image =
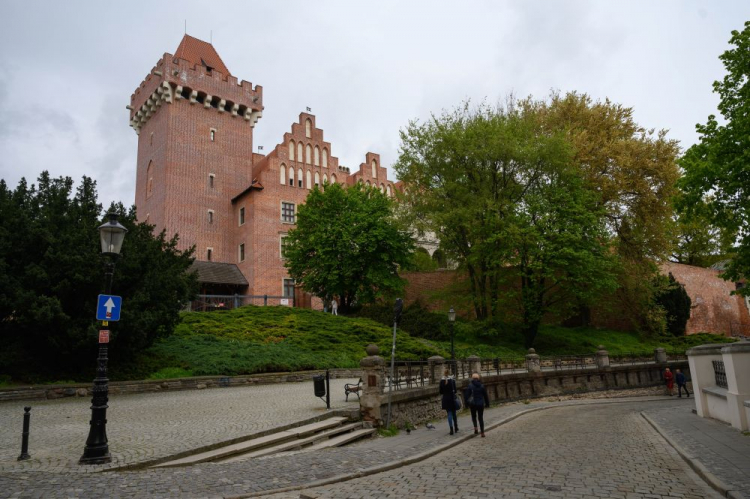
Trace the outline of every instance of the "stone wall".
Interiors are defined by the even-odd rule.
[[[662,374],[665,368],[681,369],[690,379],[688,361],[678,361],[665,364],[646,364],[627,366],[618,366],[602,369],[584,369],[506,374],[498,376],[485,376],[482,380],[487,389],[492,405],[508,401],[522,400],[555,395],[570,394],[593,391],[627,389],[641,387],[659,386],[664,384]],[[438,392],[438,384],[425,387],[396,391],[392,393],[391,416],[391,423],[403,428],[407,421],[413,424],[418,424],[444,416],[445,412],[441,408],[441,397]],[[384,393],[380,410],[384,420],[387,413],[387,393]],[[459,394],[468,383],[468,380],[458,380]]]
[[[148,380],[113,382],[109,382],[109,394],[119,394],[172,391],[254,385],[309,381],[314,375],[325,374],[324,370],[287,373],[275,373],[234,376],[211,376],[184,378],[179,378],[164,380]],[[80,383],[82,384],[33,386],[16,388],[0,389],[0,401],[21,400],[53,399],[78,396],[91,397],[92,383]],[[361,369],[331,369],[330,373],[331,379],[342,378],[359,379],[362,375]]]

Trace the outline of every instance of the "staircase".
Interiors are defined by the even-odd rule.
[[[364,428],[362,422],[346,423],[347,417],[331,417],[321,421],[281,431],[208,451],[169,461],[153,466],[153,468],[159,468],[185,466],[206,462],[225,463],[234,462],[291,451],[298,451],[319,450],[324,448],[341,446],[361,438],[372,435],[376,430],[371,428]]]

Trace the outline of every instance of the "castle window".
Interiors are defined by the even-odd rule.
[[[283,287],[282,292],[284,298],[294,298],[294,291],[295,283],[294,279],[283,279]]]
[[[246,244],[242,243],[239,245],[238,252],[238,256],[239,262],[241,262],[245,260],[245,245]]]
[[[245,208],[243,207],[241,207],[239,211],[239,224],[240,226],[244,225],[245,221]]]
[[[305,154],[305,161],[308,165],[312,163],[311,154],[312,156],[312,150],[311,146],[308,144],[306,145]]]
[[[294,141],[290,141],[289,146],[289,159],[290,161],[294,161],[295,159],[295,145]]]
[[[287,235],[285,234],[280,236],[280,259],[284,260],[285,259],[284,254],[286,242]]]
[[[328,152],[326,148],[323,148],[322,153],[322,166],[325,168],[329,167],[328,166]]]
[[[209,186],[210,188],[214,188],[215,180],[215,174],[209,174]]]
[[[314,178],[315,182],[315,186],[318,186],[320,182],[320,177],[318,172],[315,172]]]
[[[317,145],[314,150],[314,163],[312,163],[316,166],[320,166],[320,151]]]
[[[210,129],[210,139],[213,143],[215,141],[216,131],[216,129],[212,129],[214,128]]]
[[[206,259],[208,261],[212,261],[212,255],[213,249],[211,248],[207,248]]]
[[[375,160],[373,160],[371,165],[372,169],[372,177],[375,178],[377,177],[377,164]]]
[[[207,215],[208,213],[208,223],[211,224],[213,223],[214,217],[214,211],[212,210],[208,210]]]
[[[301,162],[303,162],[303,145],[301,142],[297,144],[297,152],[296,161]]]
[[[282,222],[289,223],[295,223],[295,203],[283,202],[281,204],[281,216]]]
[[[309,169],[306,173],[306,185],[309,190],[311,187],[311,172]],[[317,176],[317,173],[316,174]]]
[[[298,171],[298,177],[297,175],[298,183],[298,187],[301,188],[303,187],[303,170],[300,168]]]
[[[152,161],[150,161],[148,165],[146,175],[147,179],[146,194],[146,198],[150,198],[153,193],[153,178],[154,170]]]
[[[309,119],[307,119],[305,125],[305,133],[307,138],[311,138],[311,126],[312,128],[311,120]]]
[[[327,174],[324,174],[323,177],[323,183],[324,185],[328,183],[328,181]]]
[[[371,187],[371,183],[368,179],[368,181],[366,181],[366,185],[368,188]]]
[[[289,184],[290,186],[294,186],[294,168],[290,166],[289,169]]]
[[[385,187],[383,183],[380,184],[380,189],[381,193],[385,194]]]
[[[286,183],[286,166],[282,163],[279,170],[280,172],[280,182],[282,185]]]
[[[336,174],[332,174],[330,180],[332,184],[335,183],[336,183],[337,179],[335,175]]]
[[[388,197],[391,197],[392,195],[391,187],[389,183],[386,187],[386,193]]]

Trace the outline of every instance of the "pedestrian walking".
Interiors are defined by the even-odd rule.
[[[443,377],[440,382],[439,388],[439,392],[442,396],[442,409],[446,410],[450,429],[450,435],[454,435],[454,427],[456,434],[459,430],[457,419],[457,408],[456,403],[457,389],[455,379],[450,374],[450,370],[446,369]]]
[[[473,372],[471,381],[464,390],[464,398],[471,411],[472,422],[474,427],[474,434],[479,434],[481,431],[481,437],[485,437],[484,428],[484,422],[483,415],[484,409],[490,407],[488,394],[486,389],[480,380],[480,375]]]
[[[664,381],[665,379],[668,394],[671,396],[673,395],[674,377],[673,373],[671,372],[669,367],[668,366],[665,370],[664,375]]]
[[[337,299],[333,299],[331,303],[332,309],[332,314],[334,315],[338,315],[337,311],[338,309],[338,304],[336,300]]]
[[[684,390],[688,399],[690,395],[687,389],[685,376],[680,369],[676,369],[675,374],[675,380],[678,387],[678,397],[681,398],[682,396],[682,390]]]

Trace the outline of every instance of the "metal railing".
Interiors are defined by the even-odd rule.
[[[390,365],[384,367],[384,376],[386,389],[391,388],[395,390],[407,389],[425,386],[430,384],[430,375],[428,361],[424,360],[414,361],[400,361],[396,360],[394,367],[394,375],[391,379],[390,370]]]
[[[576,369],[597,368],[596,359],[594,355],[568,355],[566,356],[540,357],[540,366],[542,370],[549,369],[556,370]]]
[[[198,295],[195,300],[189,303],[185,310],[190,311],[204,311],[227,310],[238,308],[245,305],[268,306],[294,306],[294,298],[290,297],[267,295]]]
[[[716,386],[728,389],[728,386],[724,362],[719,360],[713,360],[712,362],[715,378],[715,382]]]

